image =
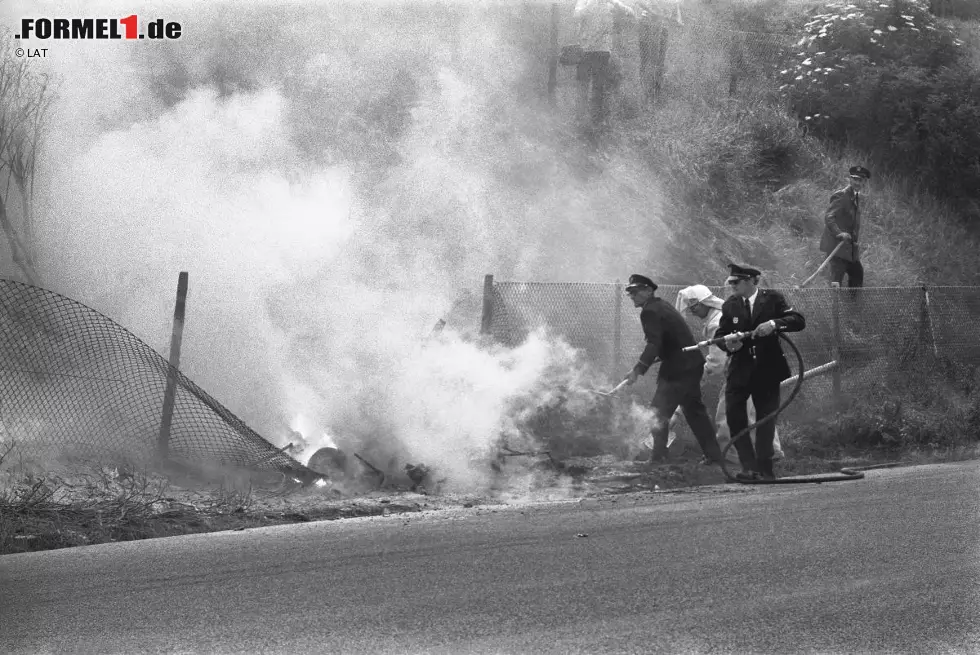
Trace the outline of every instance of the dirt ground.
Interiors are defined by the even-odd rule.
[[[442,489],[427,478],[428,487],[415,485],[408,478],[387,480],[368,479],[303,487],[279,474],[230,475],[207,482],[171,470],[167,475],[104,467],[83,474],[62,472],[12,481],[9,476],[0,509],[0,554],[44,550],[90,544],[313,521],[446,510],[463,507],[482,507],[608,497],[620,494],[745,491],[745,486],[728,484],[719,467],[700,464],[693,455],[662,465],[625,461],[609,456],[571,459],[558,463],[539,457],[512,464],[492,488],[471,492]],[[832,461],[813,458],[793,458],[777,463],[777,475],[784,476],[835,472],[844,466],[876,465],[885,462],[920,463],[977,457],[976,451],[951,453],[907,453],[902,459],[890,453],[862,453]]]

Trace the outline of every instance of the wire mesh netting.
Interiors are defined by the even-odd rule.
[[[14,451],[30,455],[61,454],[94,458],[120,456],[146,462],[157,455],[165,392],[170,375],[176,385],[169,442],[169,456],[193,462],[308,473],[306,468],[262,437],[175,368],[167,360],[120,325],[87,306],[50,291],[9,280],[0,280],[0,335],[4,345],[0,352],[0,444],[13,444]]]
[[[806,330],[788,335],[801,351],[806,371],[831,362],[838,362],[834,373],[811,379],[804,387],[814,393],[841,398],[859,398],[872,403],[894,398],[913,386],[949,382],[955,366],[980,366],[980,348],[965,327],[980,318],[980,289],[971,287],[914,287],[910,288],[867,288],[858,290],[826,288],[778,289],[807,320]],[[637,308],[627,299],[622,284],[496,282],[493,286],[488,333],[497,341],[509,345],[520,343],[531,330],[543,325],[581,351],[585,362],[608,376],[611,383],[622,378],[645,346]],[[681,286],[660,286],[656,295],[673,305]],[[689,312],[684,312],[696,339],[703,339],[703,323]],[[710,405],[717,397],[720,380],[705,388],[705,399]],[[798,372],[794,354],[784,345],[791,368]],[[725,299],[730,292],[724,287],[713,287],[714,294]]]

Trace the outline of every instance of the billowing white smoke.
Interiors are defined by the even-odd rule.
[[[468,463],[503,435],[518,439],[520,422],[563,388],[573,389],[566,411],[586,413],[593,402],[574,390],[596,385],[565,344],[540,332],[516,349],[481,349],[449,327],[436,339],[426,335],[463,290],[478,289],[485,272],[512,279],[611,281],[658,257],[658,195],[636,162],[614,160],[583,175],[584,152],[557,115],[541,110],[526,93],[528,57],[508,35],[514,13],[467,15],[456,5],[464,34],[454,58],[451,33],[423,18],[404,27],[386,11],[412,15],[413,5],[346,11],[342,18],[307,25],[268,19],[269,5],[236,5],[236,18],[210,13],[204,3],[179,6],[186,36],[179,44],[55,43],[44,64],[63,77],[40,174],[38,245],[45,285],[102,310],[166,355],[177,272],[191,272],[181,368],[264,435],[285,445],[290,422],[303,415],[311,441],[304,456],[330,439],[387,457],[440,465],[462,484],[479,479]],[[88,16],[93,11],[73,4],[46,3],[44,16]],[[40,16],[34,4],[10,7],[9,15]],[[162,15],[176,11],[127,5],[127,12]]]

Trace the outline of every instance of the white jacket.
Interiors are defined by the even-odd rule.
[[[704,374],[706,378],[724,375],[727,359],[727,354],[716,345],[709,345],[705,354],[706,360],[704,367]],[[703,330],[703,340],[712,339],[719,326],[722,313],[720,309],[711,308],[708,315],[705,320],[705,324]]]

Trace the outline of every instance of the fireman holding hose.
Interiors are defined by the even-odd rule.
[[[707,286],[699,284],[687,287],[678,292],[675,307],[681,312],[686,310],[703,321],[703,338],[707,340],[712,339],[720,324],[722,314],[723,300],[713,294]],[[723,380],[727,364],[727,354],[714,344],[707,347],[703,382],[712,378],[719,378]],[[724,388],[723,382],[715,415],[716,431],[720,447],[724,447],[732,436],[728,430]],[[778,430],[774,431],[774,460],[783,459],[784,453],[780,442]],[[753,424],[758,420],[753,401],[749,398],[747,404],[748,421]],[[672,427],[680,415],[677,411],[671,421]],[[751,431],[750,437],[755,444],[755,431]],[[729,457],[735,456],[734,451]]]
[[[670,304],[655,296],[658,285],[644,275],[632,274],[625,290],[637,308],[641,309],[640,318],[646,345],[637,362],[623,381],[627,384],[634,384],[651,366],[655,360],[661,361],[657,379],[657,387],[651,405],[655,413],[654,425],[651,431],[653,442],[651,463],[662,462],[668,458],[667,445],[670,419],[677,408],[681,408],[704,454],[706,463],[721,463],[722,453],[717,441],[715,430],[702,399],[701,386],[705,359],[700,351],[684,352],[683,348],[696,343],[689,326],[681,314]]]
[[[789,306],[782,294],[773,290],[758,288],[761,272],[753,268],[730,264],[730,274],[727,281],[735,293],[723,303],[721,320],[714,337],[726,337],[719,345],[730,357],[725,390],[726,416],[730,434],[734,436],[745,431],[748,426],[747,402],[751,397],[760,418],[768,416],[780,407],[780,383],[791,376],[790,369],[778,339],[777,332],[795,332],[803,330],[806,324],[803,315]],[[773,420],[756,427],[756,438],[754,447],[748,433],[744,434],[733,443],[743,470],[735,476],[738,480],[775,479],[773,468],[773,444],[776,426]],[[745,338],[740,337],[738,333],[749,333]]]

